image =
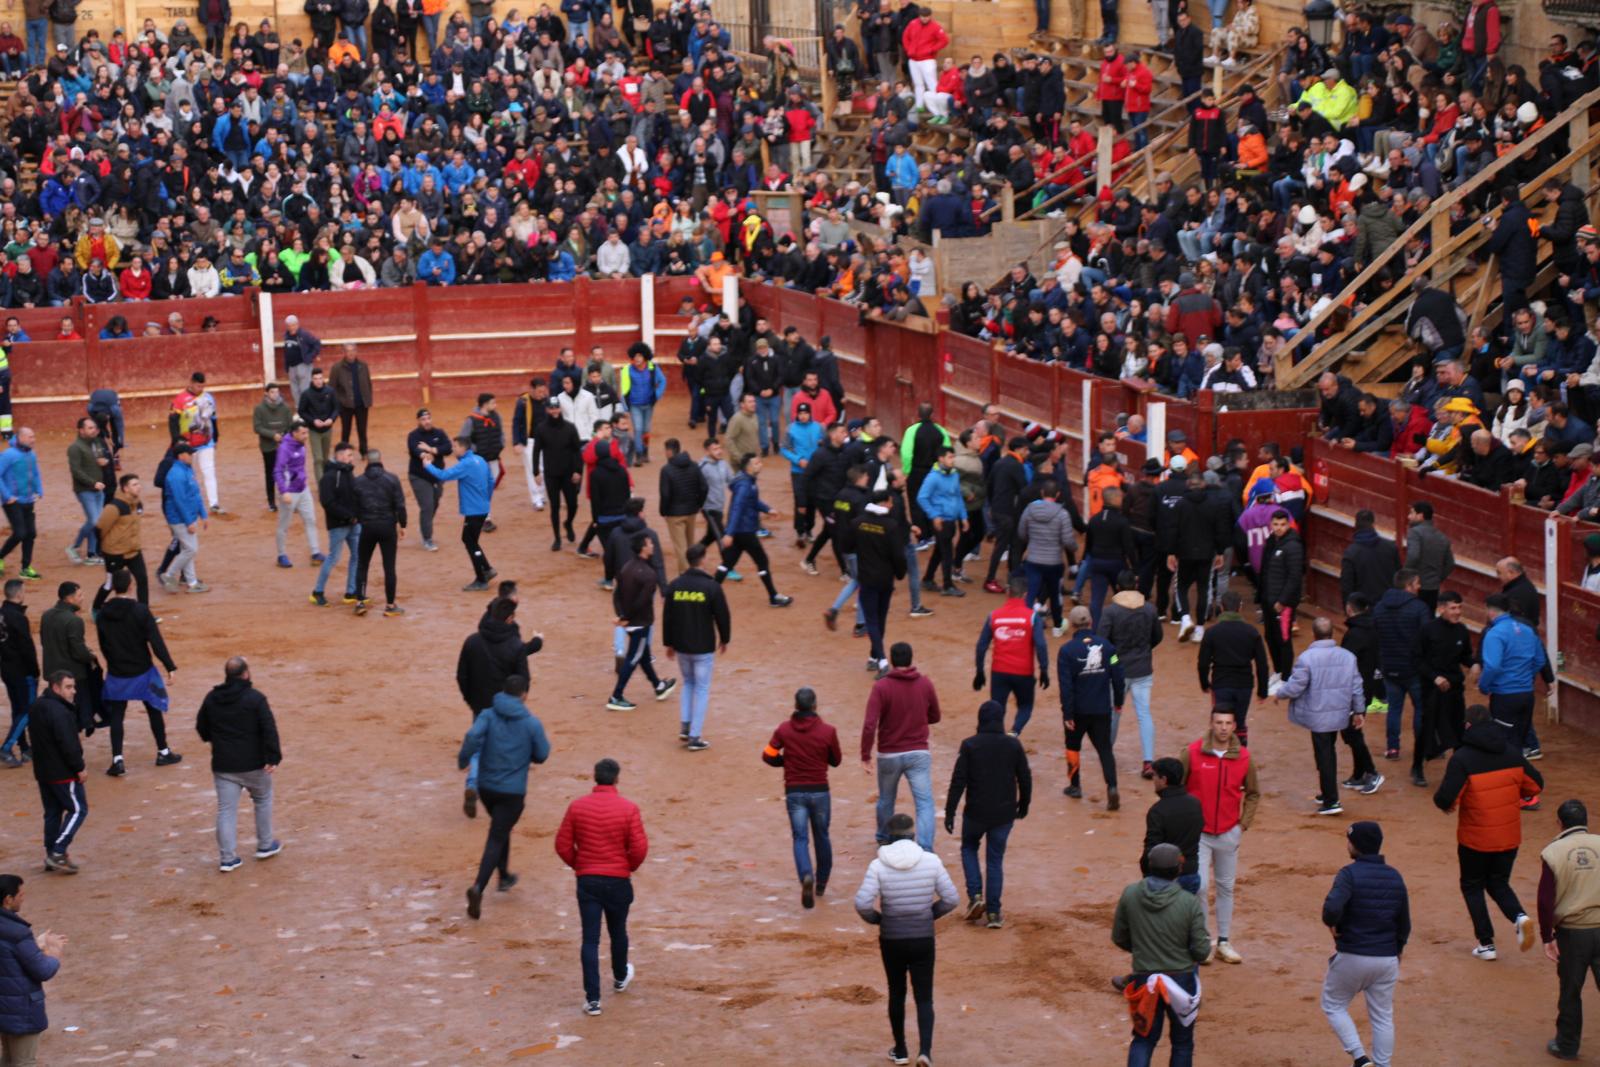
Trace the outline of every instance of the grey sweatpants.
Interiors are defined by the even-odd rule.
[[[1216,887],[1216,924],[1217,940],[1230,940],[1239,845],[1242,834],[1242,826],[1238,824],[1224,834],[1202,833],[1199,849],[1200,898],[1204,909],[1208,886],[1214,883]]]
[[[1321,1007],[1348,1057],[1357,1059],[1366,1054],[1358,1029],[1348,1010],[1351,1002],[1358,993],[1364,994],[1372,1035],[1371,1057],[1376,1067],[1390,1067],[1394,1047],[1393,1002],[1395,989],[1399,976],[1399,958],[1364,956],[1336,952],[1330,960],[1322,991]]]
[[[258,848],[265,847],[273,840],[272,827],[272,776],[264,769],[251,772],[229,773],[212,772],[218,797],[218,809],[216,833],[221,860],[225,862],[235,858],[237,846],[237,821],[241,793],[248,791],[253,802]]]

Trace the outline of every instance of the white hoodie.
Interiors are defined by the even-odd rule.
[[[879,847],[877,858],[869,865],[863,882],[855,897],[856,910],[866,922],[880,925],[880,938],[893,940],[933,937],[933,921],[956,908],[959,898],[954,884],[938,856],[922,849],[913,839],[901,839]]]

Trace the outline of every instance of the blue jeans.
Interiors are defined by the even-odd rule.
[[[831,793],[825,791],[791,792],[786,794],[785,801],[792,834],[794,857],[798,878],[803,880],[814,873],[817,884],[826,885],[831,874],[832,852],[829,828],[831,817]],[[815,838],[816,866],[813,872],[808,838]]]
[[[654,404],[639,404],[627,408],[633,423],[635,439],[640,443],[641,448],[648,448],[646,437],[651,431],[653,420]]]
[[[101,491],[91,489],[86,491],[78,491],[74,493],[85,515],[85,521],[79,528],[71,547],[76,550],[80,544],[87,543],[88,555],[98,556],[98,537],[95,524],[105,505],[104,496]]]
[[[917,560],[915,541],[908,541],[906,552],[908,579],[906,584],[910,591],[911,605],[912,610],[919,609],[922,605],[922,600],[920,583],[917,576],[922,572]]]
[[[913,799],[916,826],[915,831],[917,843],[926,851],[933,851],[935,819],[931,777],[931,753],[924,749],[894,754],[879,754],[876,763],[878,798],[876,806],[877,839],[880,844],[888,844],[887,823],[895,813],[896,794],[901,777],[907,778]]]
[[[776,391],[772,397],[757,397],[757,414],[760,446],[764,449],[778,444],[780,440],[781,426],[782,398]]]
[[[1150,112],[1145,112],[1127,112],[1126,117],[1132,134],[1135,151],[1146,147],[1148,143],[1148,135],[1145,128]]]
[[[368,41],[367,30],[364,24],[344,25],[344,34],[361,52],[363,59],[368,59]]]
[[[1171,1042],[1171,1067],[1192,1067],[1194,1060],[1194,1041],[1193,1026],[1183,1027],[1164,1000],[1160,1005],[1148,1034],[1144,1036],[1134,1035],[1128,1051],[1127,1067],[1149,1067],[1163,1032],[1170,1020]],[[1197,973],[1192,969],[1183,973],[1167,973],[1185,991],[1193,993],[1198,986]],[[1135,974],[1135,980],[1142,982],[1149,975]]]
[[[1291,202],[1294,197],[1305,191],[1306,187],[1304,183],[1293,177],[1283,177],[1272,184],[1273,193],[1280,213],[1287,212]]]
[[[869,640],[869,655],[881,664],[885,659],[884,639],[887,615],[894,587],[884,588],[862,585],[858,589],[858,609],[864,620]],[[915,590],[916,581],[908,583]]]
[[[45,18],[25,20],[26,50],[27,63],[30,68],[44,65],[46,58],[45,54],[49,35],[49,20]]]
[[[1035,679],[1033,675],[1025,675],[1002,672],[993,672],[990,677],[990,699],[1004,707],[1008,698],[1014,695],[1016,699],[1017,709],[1011,732],[1019,735],[1031,717],[1035,698]]]
[[[1061,586],[1065,568],[1062,564],[1050,566],[1024,561],[1024,570],[1027,580],[1027,602],[1038,610],[1042,598],[1048,602],[1052,626],[1061,627],[1063,620]]]
[[[29,719],[29,712],[38,690],[37,678],[30,676],[19,678],[5,678],[4,683],[11,709],[11,725],[0,751],[9,752],[21,741],[25,752],[30,748],[25,732]]]
[[[1140,678],[1127,679],[1128,696],[1133,704],[1138,723],[1142,761],[1154,761],[1155,729],[1150,701],[1153,685],[1153,674]]]
[[[1185,891],[1193,895],[1198,895],[1202,885],[1200,873],[1182,874],[1176,879],[1178,885]]]
[[[422,14],[422,23],[428,43],[430,60],[432,55],[438,48],[439,31],[441,14]]]
[[[356,592],[356,567],[361,528],[358,523],[348,526],[328,529],[329,547],[314,587],[316,594],[325,592],[327,580],[339,560],[341,554],[347,547],[348,555],[345,596],[354,596]]]
[[[1420,678],[1405,679],[1386,674],[1384,678],[1388,708],[1386,727],[1386,747],[1392,750],[1400,748],[1401,720],[1407,694],[1411,698],[1413,713],[1413,735],[1419,729],[1422,715]]]
[[[609,933],[613,979],[620,981],[626,977],[629,942],[626,925],[628,912],[634,898],[631,880],[627,878],[583,874],[576,879],[576,893],[581,922],[582,936],[580,955],[586,1001],[600,1001],[599,943],[602,917]]]
[[[714,653],[692,654],[679,652],[675,656],[680,668],[680,724],[687,724],[689,736],[693,738],[701,738],[707,709],[713,672]]]
[[[963,815],[960,853],[969,899],[983,895],[986,913],[1000,914],[1003,883],[1003,865],[1007,842],[1014,823],[986,827]],[[986,841],[985,864],[981,871],[978,860],[978,848],[980,841]]]
[[[858,576],[858,556],[854,553],[841,553],[849,579],[843,586],[831,607],[834,612],[841,610],[851,597],[856,595],[860,587]],[[856,607],[856,625],[865,626],[865,614],[858,596]]]

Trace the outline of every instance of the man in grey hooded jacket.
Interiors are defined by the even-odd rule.
[[[1290,676],[1269,692],[1279,704],[1288,699],[1290,721],[1311,731],[1315,759],[1320,781],[1318,815],[1336,815],[1342,813],[1338,792],[1336,741],[1339,732],[1349,727],[1361,728],[1366,705],[1362,677],[1354,654],[1333,642],[1333,622],[1324,616],[1313,620],[1313,642],[1296,658]]]
[[[934,1019],[933,984],[935,958],[934,921],[957,907],[960,897],[940,858],[916,844],[914,819],[907,813],[892,815],[886,827],[891,842],[880,847],[855,898],[855,908],[864,921],[880,926],[880,950],[888,981],[888,1012],[895,1043],[888,1056],[894,1064],[910,1063],[905,1037],[905,998],[908,972],[916,1008],[919,1037],[918,1067],[930,1066]]]

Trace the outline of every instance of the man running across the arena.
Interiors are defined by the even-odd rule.
[[[143,701],[158,752],[155,762],[158,767],[181,763],[182,756],[168,747],[164,718],[169,702],[168,682],[177,668],[170,655],[154,615],[130,594],[134,576],[124,569],[112,576],[113,594],[95,616],[99,646],[106,663],[103,693],[103,714],[109,726],[113,761],[106,773],[114,777],[126,774],[122,751],[126,706],[131,700]],[[166,672],[165,681],[154,660],[159,659]]]

